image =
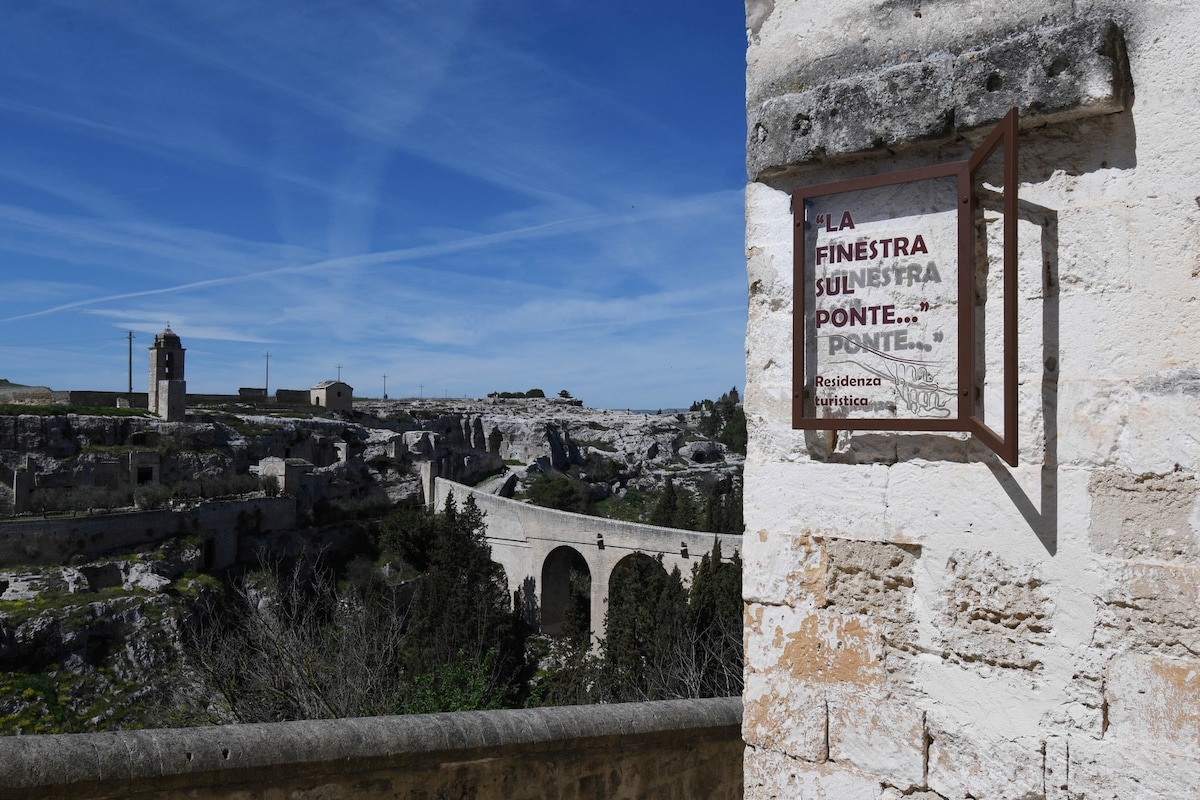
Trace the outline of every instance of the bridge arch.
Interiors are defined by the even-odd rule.
[[[665,562],[644,552],[635,551],[620,558],[613,566],[608,576],[607,594],[611,599],[615,583],[627,574],[643,572],[650,569],[669,574],[670,570]]]
[[[596,621],[591,618],[592,571],[585,557],[576,548],[569,545],[561,545],[551,550],[544,560],[541,569],[540,614],[541,630],[545,633],[556,636],[562,634],[564,624],[572,614],[586,615],[587,630],[594,630]]]

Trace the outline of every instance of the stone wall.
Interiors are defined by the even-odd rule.
[[[68,391],[66,404],[77,407],[98,408],[114,408],[120,406],[124,401],[124,407],[136,409],[146,409],[148,405],[148,393],[142,392],[79,391]]]
[[[142,548],[178,536],[197,536],[208,543],[212,562],[205,568],[218,569],[232,565],[237,559],[239,537],[243,534],[260,534],[292,530],[296,524],[296,504],[294,498],[258,498],[250,500],[205,502],[184,511],[161,510],[49,519],[28,519],[0,522],[0,566],[66,565],[76,556],[93,557],[116,551]]]
[[[170,800],[359,798],[474,798],[478,800],[590,800],[594,798],[732,799],[742,797],[741,702],[736,698],[366,718],[78,735],[0,737],[0,800]]]
[[[846,0],[789,3],[749,0],[747,254],[750,299],[745,407],[751,436],[745,474],[747,659],[745,717],[747,798],[1190,798],[1200,795],[1200,439],[1200,335],[1200,158],[1200,5],[1049,0],[1035,4]],[[1012,105],[1021,113],[1019,260],[1019,465],[1013,468],[963,434],[792,430],[793,192],[796,187],[965,159],[990,126]]]

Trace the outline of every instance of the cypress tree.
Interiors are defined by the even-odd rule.
[[[400,701],[406,711],[457,710],[464,698],[473,697],[485,708],[506,706],[515,700],[530,676],[530,666],[525,653],[526,627],[510,607],[504,570],[491,560],[483,514],[470,496],[459,511],[451,495],[436,523],[436,535],[430,551],[428,572],[420,578],[413,599],[411,624],[407,639],[407,663],[415,679],[416,694]]]

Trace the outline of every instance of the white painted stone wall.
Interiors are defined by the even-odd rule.
[[[1200,3],[934,0],[747,0],[750,181],[747,190],[748,325],[746,410],[751,434],[745,476],[746,798],[1195,798],[1200,790],[1200,304]],[[909,114],[930,92],[901,86],[893,108],[842,119],[796,113],[784,132],[758,112],[771,103],[819,103],[828,84],[886,88],[888,76],[971,68],[974,48],[998,59],[1002,92],[1023,79],[1043,83],[1025,92],[1020,143],[1020,308],[1020,465],[1012,469],[966,435],[792,431],[792,222],[789,193],[798,186],[964,159],[990,126],[986,85],[946,87],[950,120],[974,120],[973,129],[933,131]],[[1025,45],[982,51],[1027,31],[1063,28],[1110,19],[1123,33],[1134,96],[1128,111],[1094,65],[1079,69],[1075,95],[1061,101],[1048,51]],[[865,149],[851,134],[867,127],[881,131]],[[920,144],[889,131],[927,131]]]

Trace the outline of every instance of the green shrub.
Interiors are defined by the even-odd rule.
[[[155,510],[163,508],[172,497],[172,491],[165,486],[155,483],[147,483],[134,490],[134,503],[140,510]]]

